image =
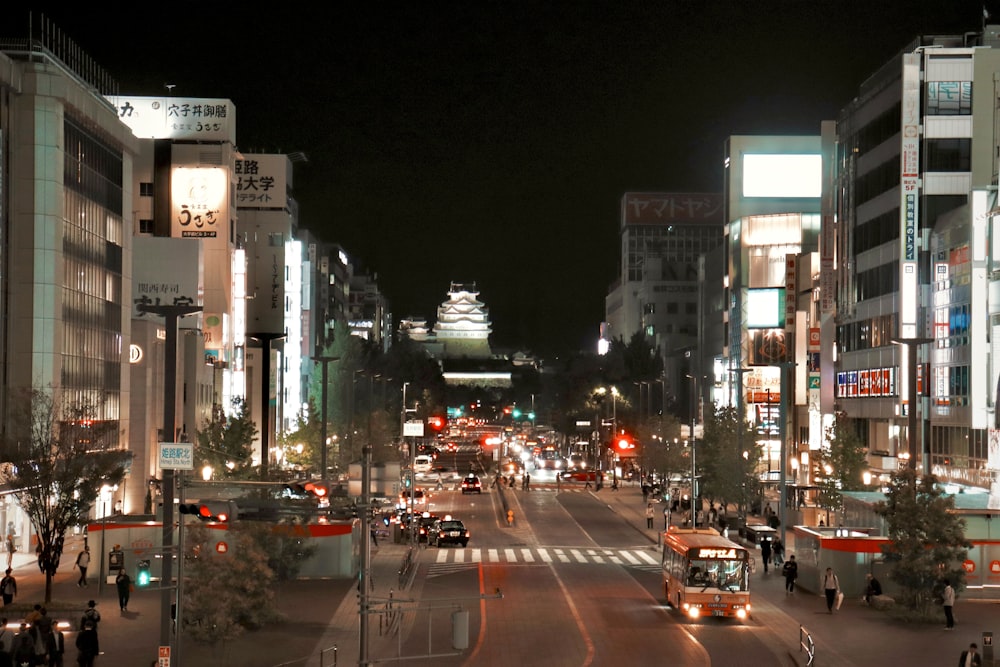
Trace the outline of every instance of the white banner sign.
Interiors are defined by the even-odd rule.
[[[159,467],[164,470],[170,469],[177,470],[193,470],[194,466],[193,459],[194,447],[194,443],[167,443],[161,442],[159,445]]]

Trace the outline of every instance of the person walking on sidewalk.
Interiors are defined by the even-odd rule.
[[[13,555],[16,550],[14,535],[12,532],[8,532],[6,539],[7,565],[8,568],[12,567],[12,563]]]
[[[772,554],[771,541],[767,536],[762,536],[760,547],[764,573],[767,575]]]
[[[83,667],[93,667],[95,659],[99,652],[98,638],[95,624],[90,621],[86,621],[83,625],[81,630],[77,636],[75,643],[78,650],[77,663]]]
[[[10,605],[17,593],[17,583],[15,578],[13,577],[11,568],[6,568],[5,575],[0,581],[0,596],[2,596],[4,606]]]
[[[831,567],[827,567],[825,572],[823,585],[828,609],[828,613],[832,614],[834,606],[837,596],[840,591],[839,580]]]
[[[12,654],[14,639],[14,633],[7,629],[8,618],[0,618],[0,667],[13,667]]]
[[[647,503],[645,514],[646,519],[647,529],[653,529],[654,511],[654,507],[652,503]]]
[[[115,579],[115,582],[121,611],[126,611],[130,597],[130,593],[132,589],[132,581],[130,576],[126,573],[124,569],[120,569]]]
[[[87,569],[88,569],[91,557],[90,555],[89,546],[85,546],[83,551],[78,554],[74,567],[79,568],[80,572],[80,576],[77,583],[78,587],[87,587]]]
[[[978,653],[978,647],[976,643],[971,643],[968,649],[961,653],[958,667],[982,667],[981,657]]]
[[[945,586],[942,595],[942,603],[946,621],[945,630],[954,630],[954,624],[953,608],[955,600],[955,592],[948,579],[944,579],[943,582]]]

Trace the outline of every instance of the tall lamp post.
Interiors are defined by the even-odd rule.
[[[163,436],[174,440],[176,427],[178,318],[201,312],[203,307],[192,305],[151,305],[139,304],[138,309],[142,312],[164,317],[165,325]],[[169,647],[173,638],[171,611],[171,599],[173,592],[173,553],[174,491],[175,481],[173,469],[163,469],[162,499],[163,509],[162,525],[161,600],[161,609],[160,646]],[[181,601],[177,599],[179,610]]]
[[[775,364],[780,368],[780,407],[779,411],[780,453],[780,471],[779,475],[780,493],[779,510],[780,536],[782,544],[786,544],[787,490],[787,477],[788,457],[787,438],[788,432],[787,425],[791,394],[790,371],[796,366],[795,362],[788,361]]]
[[[283,333],[260,332],[254,333],[247,332],[246,336],[259,341],[262,347],[262,367],[260,388],[261,392],[260,403],[261,414],[260,418],[261,454],[261,480],[266,481],[268,477],[268,468],[270,461],[270,443],[273,429],[270,425],[270,403],[271,345],[272,341],[283,339],[287,336]]]
[[[917,359],[919,346],[931,342],[933,338],[919,337],[912,338],[893,338],[892,342],[901,346],[905,346],[907,357],[908,379],[908,413],[907,440],[909,457],[908,465],[911,470],[916,470],[917,451],[917,398]],[[925,441],[922,444],[922,470],[924,475],[928,475],[930,471],[930,460],[929,443]]]
[[[687,378],[691,379],[692,383],[691,408],[689,441],[690,447],[691,469],[691,508],[692,526],[697,529],[698,507],[698,494],[696,470],[696,446],[695,429],[697,417],[699,401],[698,392],[698,379],[696,375],[690,374],[686,374]]]

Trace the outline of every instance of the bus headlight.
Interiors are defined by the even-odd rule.
[[[689,607],[687,611],[687,615],[691,618],[696,619],[700,616],[700,610],[696,607]]]
[[[745,608],[741,608],[737,610],[736,614],[737,618],[743,620],[747,618],[747,611]]]

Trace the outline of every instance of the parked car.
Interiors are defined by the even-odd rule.
[[[463,494],[468,493],[476,493],[481,494],[482,486],[480,478],[477,475],[471,474],[464,478],[461,484],[462,492]]]
[[[440,547],[446,544],[459,544],[463,547],[466,547],[470,538],[470,533],[462,521],[449,518],[436,520],[430,528],[428,534],[428,544],[436,547]]]

